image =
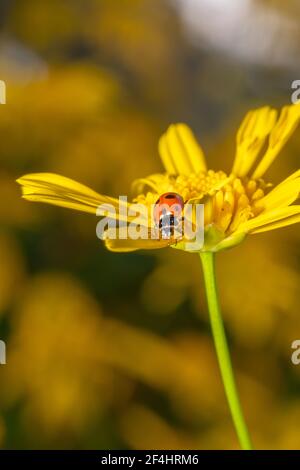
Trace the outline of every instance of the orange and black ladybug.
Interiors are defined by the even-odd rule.
[[[183,198],[178,193],[168,192],[161,195],[155,204],[154,211],[154,221],[157,228],[158,228],[162,238],[167,239],[173,237],[175,231],[179,226],[183,216],[184,202]]]

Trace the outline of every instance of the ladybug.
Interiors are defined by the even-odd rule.
[[[165,239],[171,238],[174,234],[175,230],[178,229],[183,216],[184,202],[183,198],[179,194],[171,192],[163,193],[156,202],[154,208],[154,220],[155,224],[159,231],[162,238]]]

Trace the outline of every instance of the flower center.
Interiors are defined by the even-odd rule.
[[[265,195],[265,189],[269,186],[262,180],[256,180],[245,178],[238,178],[233,175],[228,176],[222,171],[216,172],[212,170],[195,174],[174,176],[166,175],[159,175],[154,179],[150,181],[150,179],[141,180],[142,187],[149,186],[152,190],[137,196],[133,201],[149,205],[155,204],[160,195],[167,192],[175,192],[181,195],[186,203],[192,199],[196,202],[204,204],[204,218],[205,226],[212,225],[225,234],[228,235],[236,230],[240,224],[257,215],[263,210],[259,208],[257,202]]]
[[[218,230],[228,235],[236,231],[240,224],[245,222],[249,219],[258,215],[264,209],[256,203],[263,198],[265,194],[265,190],[267,186],[263,180],[258,181],[245,178],[243,179],[237,178],[232,175],[229,181],[219,189],[213,192],[212,196],[204,197],[202,201],[204,204],[204,214],[205,226],[210,225],[215,225]]]

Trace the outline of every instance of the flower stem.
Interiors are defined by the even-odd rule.
[[[219,302],[216,282],[214,260],[214,253],[210,252],[201,252],[200,256],[202,263],[209,312],[212,331],[219,365],[225,392],[240,445],[243,450],[251,450],[252,446],[250,438],[243,414],[235,381],[229,352]]]

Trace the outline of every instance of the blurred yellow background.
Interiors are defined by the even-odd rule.
[[[192,127],[206,151],[211,168],[229,170],[234,156],[235,131],[247,109],[267,104],[279,106],[290,102],[292,81],[300,78],[300,7],[298,2],[217,0],[5,0],[0,5],[0,79],[7,83],[7,105],[0,105],[0,338],[7,342],[7,365],[0,365],[0,448],[151,449],[234,449],[238,447],[222,387],[209,328],[200,266],[197,256],[168,249],[152,253],[114,254],[105,250],[95,233],[97,218],[63,209],[23,202],[14,179],[25,173],[45,171],[60,173],[83,183],[104,194],[119,195],[128,194],[133,179],[161,170],[156,141],[170,122],[184,121]],[[290,362],[292,340],[300,339],[299,264],[298,226],[251,237],[241,246],[218,256],[218,274],[222,305],[243,406],[255,448],[300,448],[300,368]],[[299,130],[267,175],[276,183],[299,168],[300,134]]]

